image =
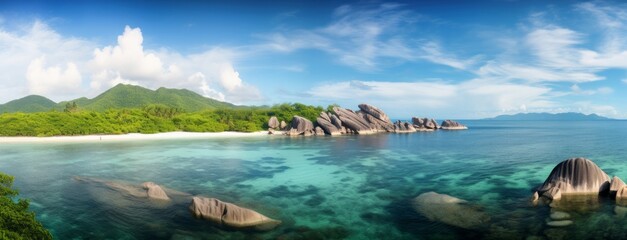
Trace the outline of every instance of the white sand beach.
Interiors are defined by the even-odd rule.
[[[137,133],[114,135],[95,135],[73,136],[32,137],[0,137],[0,144],[5,143],[52,143],[75,142],[107,142],[130,141],[159,140],[191,139],[201,139],[224,138],[256,137],[268,136],[268,131],[259,131],[250,133],[240,132],[172,132],[149,134],[143,134]]]

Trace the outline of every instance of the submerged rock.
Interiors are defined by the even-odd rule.
[[[241,207],[231,203],[223,202],[215,198],[193,197],[192,202],[189,208],[194,216],[205,219],[220,225],[235,228],[250,228],[262,231],[270,230],[278,226],[282,222],[267,217],[253,210]]]
[[[478,229],[484,226],[491,219],[488,215],[475,206],[470,205],[467,201],[444,194],[439,194],[435,192],[426,192],[413,199],[413,206],[416,211],[430,220],[444,223],[450,225],[466,229]]]
[[[280,126],[280,124],[277,118],[275,117],[277,116],[272,116],[268,121],[268,127],[272,129],[278,129]]]
[[[142,185],[145,190],[147,190],[147,197],[151,199],[164,200],[170,200],[170,199],[163,189],[158,185],[152,182],[146,182],[142,184]]]
[[[563,227],[568,226],[574,223],[570,220],[560,220],[558,221],[548,221],[547,224],[548,226],[553,227]]]
[[[595,163],[588,159],[582,158],[571,158],[559,163],[552,171],[549,176],[541,186],[536,190],[542,195],[554,199],[561,197],[561,194],[599,194],[609,192],[610,182],[609,176],[598,167]]]
[[[463,130],[468,129],[467,127],[455,121],[449,120],[444,120],[441,125],[441,129],[446,130]]]
[[[557,211],[555,211],[550,214],[550,218],[554,220],[563,220],[570,219],[570,214],[569,214],[565,212]]]

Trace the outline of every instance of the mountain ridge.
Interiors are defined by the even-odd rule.
[[[185,111],[192,112],[208,109],[229,108],[239,107],[230,103],[208,98],[187,89],[174,89],[162,87],[155,90],[148,89],[143,87],[134,85],[119,84],[90,99],[83,97],[57,103],[43,96],[35,95],[31,95],[18,99],[10,101],[4,104],[0,104],[0,113],[21,112],[41,112],[55,110],[59,111],[63,110],[68,103],[76,103],[80,109],[95,111],[105,111],[112,108],[139,108],[150,105],[163,105],[175,108],[179,108]]]
[[[594,114],[586,114],[574,112],[558,113],[551,113],[542,112],[538,113],[521,113],[510,115],[501,115],[491,118],[487,118],[483,120],[493,120],[510,121],[514,120],[535,121],[597,121],[618,120],[614,119],[605,117]]]

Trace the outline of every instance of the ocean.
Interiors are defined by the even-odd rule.
[[[445,131],[392,134],[310,137],[290,137],[274,136],[195,140],[158,140],[125,142],[0,144],[0,171],[13,175],[21,197],[31,199],[31,209],[57,239],[481,239],[557,239],[624,238],[627,231],[627,220],[615,211],[616,203],[602,197],[594,206],[571,210],[573,224],[565,227],[549,227],[546,223],[552,207],[531,205],[529,200],[534,188],[541,185],[555,165],[570,157],[583,157],[591,159],[609,175],[627,179],[627,121],[478,121],[461,121],[471,129],[463,131]],[[164,206],[156,206],[120,198],[116,193],[91,184],[75,180],[76,176],[139,184],[151,181],[168,188],[198,196],[212,197],[249,208],[283,222],[278,228],[265,232],[226,229],[201,219],[194,218],[188,209],[189,201]],[[490,216],[490,221],[479,229],[465,229],[429,219],[416,211],[411,203],[415,197],[429,191],[450,195],[467,201]]]

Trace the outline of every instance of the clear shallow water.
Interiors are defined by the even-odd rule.
[[[574,225],[564,228],[548,228],[544,222],[550,211],[549,207],[532,207],[528,202],[532,189],[542,183],[556,163],[571,157],[583,156],[592,159],[607,173],[627,179],[627,168],[625,161],[627,154],[627,122],[568,122],[464,121],[471,129],[467,131],[442,131],[426,133],[357,136],[290,138],[273,136],[252,138],[132,142],[112,143],[0,144],[0,171],[16,176],[15,186],[19,188],[22,197],[29,198],[38,217],[57,239],[310,239],[315,238],[338,239],[436,239],[505,238],[535,236],[554,238],[603,238],[620,236],[627,231],[627,221],[614,213],[614,202],[602,200],[593,210],[572,211]],[[74,175],[138,183],[152,181],[171,189],[216,198],[250,208],[284,222],[279,228],[269,232],[245,232],[220,229],[205,221],[193,218],[187,209],[188,202],[164,208],[107,199],[101,191],[94,195],[94,186],[73,180]],[[410,200],[427,190],[447,194],[481,205],[491,215],[492,221],[482,230],[470,231],[430,221],[413,210]]]

